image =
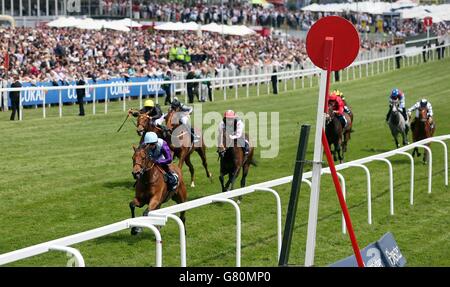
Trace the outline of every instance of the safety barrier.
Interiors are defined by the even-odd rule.
[[[207,87],[205,82],[211,82],[211,96],[214,101],[218,89],[222,92],[223,100],[228,100],[227,90],[232,87],[234,91],[234,98],[239,99],[238,87],[245,88],[245,97],[249,97],[249,89],[251,85],[255,87],[257,96],[261,95],[261,85],[266,85],[265,93],[270,94],[271,78],[275,74],[277,78],[276,85],[284,85],[284,92],[288,91],[288,81],[292,81],[292,89],[297,90],[297,81],[301,79],[301,89],[307,86],[312,87],[316,81],[320,80],[320,70],[307,64],[305,69],[293,69],[272,73],[272,66],[263,66],[259,68],[245,69],[238,75],[236,70],[221,70],[218,77],[203,78],[188,80],[182,79],[167,81],[149,78],[147,82],[118,82],[114,83],[78,86],[57,86],[14,88],[0,88],[0,95],[12,91],[19,91],[23,93],[35,93],[39,95],[42,107],[43,118],[46,118],[46,92],[56,90],[61,91],[69,90],[67,94],[74,95],[76,89],[86,89],[88,97],[86,101],[92,101],[92,114],[96,114],[99,103],[96,91],[106,91],[104,96],[100,97],[104,102],[104,113],[108,114],[108,103],[111,99],[107,96],[115,91],[119,93],[118,100],[122,102],[123,111],[127,110],[127,99],[130,100],[129,91],[138,89],[139,108],[142,108],[143,98],[150,97],[143,92],[150,86],[153,91],[159,91],[162,84],[171,84],[173,91],[172,100],[175,92],[179,92],[186,103],[188,100],[187,83],[198,83],[199,97],[206,99]],[[395,69],[395,58],[399,57],[404,59],[404,66],[414,65],[422,62],[420,52],[413,54],[404,52],[399,54],[392,53],[394,46],[384,53],[374,52],[361,54],[355,62],[344,70],[340,71],[342,81],[347,81],[351,79],[359,79],[363,77],[363,69],[366,77]],[[63,103],[60,91],[58,104],[59,112],[59,117],[62,117]],[[439,47],[445,47],[445,56],[450,57],[450,43]],[[23,120],[23,108],[21,95],[19,120]],[[424,50],[426,54],[436,49],[436,47],[431,47]],[[436,58],[435,53],[430,53],[430,61]],[[155,102],[159,103],[159,98],[155,96]],[[184,77],[184,73],[180,75],[176,77]]]
[[[147,216],[128,219],[112,224],[84,232],[32,246],[0,255],[0,265],[9,263],[54,250],[67,252],[72,258],[69,262],[79,266],[84,266],[84,260],[79,251],[68,246],[134,227],[145,227],[152,231],[156,239],[156,266],[162,266],[162,246],[161,235],[157,226],[164,226],[169,219],[175,220],[179,228],[180,242],[181,266],[186,267],[186,242],[184,225],[175,213],[192,209],[218,202],[230,203],[234,207],[236,214],[236,266],[240,267],[241,253],[241,221],[240,206],[230,198],[247,195],[259,191],[268,192],[273,194],[276,200],[277,216],[277,253],[279,257],[281,250],[281,201],[278,194],[272,187],[290,183],[293,176],[285,177],[222,193],[211,195],[194,200],[149,212]],[[448,162],[447,145],[444,141],[450,139],[450,135],[444,135],[422,140],[394,150],[353,161],[337,165],[336,170],[341,171],[348,168],[361,168],[366,172],[367,181],[368,223],[372,225],[371,180],[370,171],[366,164],[376,161],[385,161],[388,165],[389,169],[390,215],[394,214],[393,172],[391,163],[388,158],[397,155],[407,155],[411,162],[410,204],[413,205],[414,185],[414,160],[406,151],[419,147],[427,150],[429,154],[428,169],[428,193],[431,193],[432,173],[432,150],[425,145],[433,142],[442,144],[444,151],[444,183],[448,187]],[[302,179],[311,188],[311,182],[312,172],[305,172]],[[345,198],[346,191],[345,177],[338,172]],[[329,168],[322,168],[322,174],[330,173]],[[342,222],[342,232],[345,233],[345,222]]]

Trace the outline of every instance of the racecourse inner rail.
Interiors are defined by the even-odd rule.
[[[180,248],[180,263],[181,267],[186,267],[186,242],[184,225],[176,213],[200,207],[218,202],[228,203],[234,207],[236,215],[236,266],[241,267],[241,220],[240,207],[232,198],[258,192],[270,193],[275,197],[277,213],[276,225],[277,239],[277,255],[280,255],[282,240],[281,201],[279,195],[272,187],[290,183],[294,176],[287,176],[280,178],[226,192],[216,194],[149,212],[148,216],[144,216],[125,220],[98,228],[54,240],[6,253],[0,255],[0,265],[6,264],[51,251],[59,251],[66,252],[70,259],[67,266],[85,267],[84,259],[78,250],[69,246],[134,227],[141,227],[150,229],[156,237],[156,267],[162,266],[162,238],[157,226],[164,226],[170,219],[176,222],[179,228]],[[444,184],[448,187],[448,157],[446,140],[450,140],[450,134],[425,139],[394,150],[337,165],[335,169],[339,170],[356,167],[364,170],[367,176],[367,196],[368,224],[372,224],[371,187],[371,176],[370,171],[365,164],[376,161],[382,161],[387,164],[389,176],[390,214],[394,215],[394,192],[392,162],[387,158],[398,155],[405,155],[411,160],[410,179],[410,204],[414,205],[414,159],[407,151],[416,147],[425,148],[429,154],[428,169],[428,193],[432,193],[432,150],[425,144],[438,143],[443,146],[444,154]],[[312,172],[303,173],[302,181],[311,187]],[[346,189],[344,176],[338,172],[345,198]],[[342,216],[342,233],[346,232],[344,219]],[[330,173],[329,168],[322,168],[322,174]]]
[[[143,95],[143,86],[152,86],[157,92],[163,84],[170,84],[172,88],[172,97],[178,92],[187,103],[187,83],[198,83],[198,96],[207,99],[207,87],[203,83],[208,81],[211,83],[212,99],[214,100],[217,90],[222,91],[223,99],[227,101],[227,88],[234,87],[234,99],[239,99],[238,87],[246,87],[245,95],[249,98],[249,86],[254,85],[258,97],[261,93],[261,85],[266,85],[265,93],[270,94],[271,75],[277,75],[278,79],[277,84],[280,91],[283,84],[285,93],[288,89],[288,80],[292,80],[292,89],[297,90],[297,80],[301,79],[301,88],[307,86],[312,87],[314,81],[320,81],[320,74],[321,70],[314,66],[308,59],[302,67],[294,66],[289,70],[273,73],[272,66],[265,66],[237,71],[237,69],[223,69],[219,71],[218,77],[185,80],[186,73],[179,73],[175,75],[174,80],[168,81],[155,80],[150,78],[147,82],[118,82],[106,84],[102,84],[78,86],[74,85],[50,87],[0,88],[0,95],[3,95],[3,101],[7,100],[7,94],[11,91],[19,91],[23,93],[37,92],[41,99],[39,104],[42,108],[42,116],[46,119],[46,92],[52,90],[59,90],[59,118],[63,115],[63,104],[61,92],[68,89],[73,96],[76,89],[84,88],[91,97],[92,105],[92,114],[96,114],[98,105],[100,106],[96,92],[100,88],[106,88],[104,98],[104,113],[108,114],[108,103],[113,93],[120,95],[117,99],[122,101],[122,108],[125,112],[127,108],[127,100],[132,98],[126,94],[130,87],[135,86],[140,87],[139,97],[139,108],[142,108],[143,97],[149,97],[149,95]],[[373,50],[361,52],[354,63],[341,72],[341,81],[346,81],[363,77],[363,69],[366,77],[388,71],[395,70],[396,66],[395,58],[399,57],[403,58],[403,67],[423,63],[421,52],[429,56],[430,61],[437,58],[434,52],[438,47],[434,45],[424,50],[418,48],[406,50],[405,45],[391,46],[383,52]],[[450,57],[450,44],[450,42],[438,48],[446,47],[444,56]],[[22,95],[19,102],[20,107],[19,120],[23,120]],[[159,103],[159,97],[155,95],[155,102]],[[403,52],[395,54],[397,48]],[[336,80],[332,77],[332,81]]]

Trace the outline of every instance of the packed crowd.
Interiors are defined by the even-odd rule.
[[[194,32],[134,31],[126,33],[109,30],[101,31],[72,29],[30,28],[16,28],[15,30],[7,29],[3,30],[0,42],[0,77],[4,77],[5,69],[5,54],[8,54],[9,65],[8,70],[10,74],[18,75],[22,81],[32,82],[41,81],[67,82],[81,76],[96,79],[108,79],[118,77],[125,77],[163,75],[168,70],[185,72],[206,70],[213,73],[221,68],[250,68],[256,66],[273,65],[285,67],[298,64],[302,66],[307,59],[305,41],[295,38],[280,38],[264,37],[258,34],[244,37],[234,36],[225,36],[215,33],[204,32],[200,35]],[[190,61],[178,61],[171,57],[171,51],[181,47],[189,56]],[[362,43],[362,49],[384,49],[391,44],[366,41]]]
[[[90,31],[74,29],[55,29],[43,28],[39,29],[23,28],[16,28],[15,30],[5,29],[2,33],[0,52],[1,58],[0,62],[1,72],[4,72],[5,53],[9,51],[9,73],[18,74],[23,81],[68,81],[81,74],[90,78],[99,79],[105,79],[120,77],[146,76],[165,73],[169,69],[176,71],[185,71],[194,68],[199,70],[203,68],[212,69],[232,66],[241,68],[250,66],[270,64],[276,62],[283,65],[295,62],[300,63],[306,59],[306,54],[304,42],[297,39],[276,39],[263,37],[258,34],[246,37],[228,36],[224,38],[220,34],[206,33],[199,35],[192,33],[185,33],[181,36],[177,33],[153,31],[134,31],[129,33],[117,32],[109,30],[103,31]],[[186,49],[191,58],[189,63],[169,60],[169,49],[180,46]]]
[[[312,13],[308,11],[295,10],[290,10],[282,6],[277,7],[271,6],[265,8],[259,5],[242,4],[226,5],[205,5],[201,4],[193,5],[186,5],[178,3],[157,3],[147,0],[134,1],[132,6],[130,0],[101,0],[98,9],[99,15],[129,17],[131,6],[134,19],[150,19],[165,22],[188,22],[192,21],[203,24],[208,24],[212,22],[234,25],[268,26],[278,28],[286,25],[293,29],[308,30],[315,21],[322,17],[336,14],[328,12],[322,13],[323,12]],[[393,32],[398,36],[413,36],[424,30],[420,20],[408,19],[400,21],[396,18],[385,17],[363,13],[346,12],[337,14],[352,22],[360,32],[377,32],[382,29],[385,32]],[[434,30],[448,30],[444,22],[434,26]]]

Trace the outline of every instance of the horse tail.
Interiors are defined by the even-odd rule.
[[[251,158],[249,162],[249,164],[254,166],[257,167],[257,161],[255,159]]]

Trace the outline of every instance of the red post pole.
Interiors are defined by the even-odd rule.
[[[341,186],[339,181],[334,163],[328,143],[324,129],[322,129],[322,142],[329,166],[332,177],[341,208],[345,219],[347,229],[349,233],[350,238],[353,250],[359,267],[364,267],[364,264],[352,225],[350,217],[348,210],[342,191]],[[324,54],[325,56],[325,62],[327,69],[326,91],[325,100],[324,112],[327,112],[328,104],[328,100],[330,79],[332,59],[334,39],[333,37],[326,37],[325,40]]]

